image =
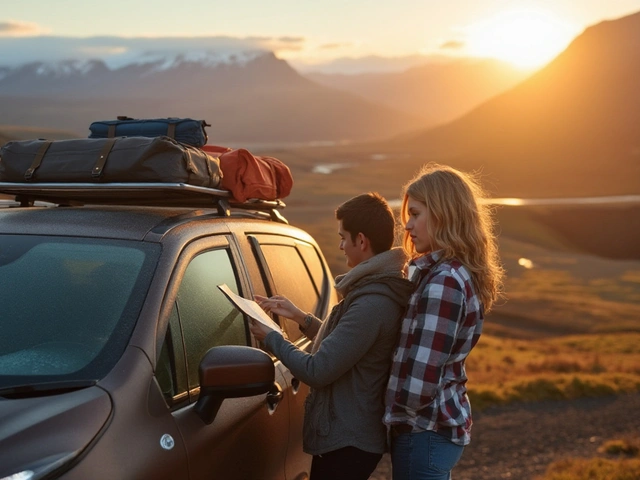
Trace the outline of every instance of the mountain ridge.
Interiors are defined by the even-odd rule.
[[[487,101],[462,117],[447,124],[404,139],[396,146],[420,153],[426,158],[441,161],[452,159],[463,168],[500,172],[500,181],[530,191],[534,190],[526,182],[546,182],[560,196],[564,185],[574,182],[572,189],[587,197],[611,190],[609,183],[619,183],[619,193],[636,193],[640,191],[640,139],[637,135],[637,126],[640,122],[640,96],[636,91],[637,81],[640,77],[640,12],[620,19],[602,22],[588,28],[549,64],[519,84]]]
[[[11,75],[5,70],[0,85],[0,99],[4,106],[3,123],[60,128],[80,132],[85,131],[91,121],[112,118],[121,115],[142,118],[173,116],[202,118],[211,123],[212,138],[216,143],[235,142],[294,142],[364,140],[401,132],[423,124],[421,119],[388,107],[378,105],[351,94],[315,84],[298,73],[285,61],[268,52],[257,55],[245,61],[224,62],[208,65],[185,58],[173,63],[161,58],[148,63],[131,63],[116,69],[109,69],[104,62],[78,64],[68,63],[67,75],[60,76],[56,70],[43,71],[43,64],[35,63],[13,69]]]
[[[401,72],[389,73],[365,73],[356,75],[311,73],[305,76],[319,83],[357,94],[363,97],[423,118],[429,122],[431,126],[452,121],[488,99],[512,87],[532,74],[532,70],[522,70],[502,61],[491,59],[462,59],[443,63],[431,63],[409,68]]]

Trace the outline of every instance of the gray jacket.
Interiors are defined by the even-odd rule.
[[[401,318],[414,287],[403,275],[402,270],[406,259],[401,249],[392,249],[361,263],[346,274],[336,278],[336,288],[345,298],[334,307],[329,316],[322,324],[315,338],[311,353],[304,352],[275,332],[269,333],[265,340],[266,347],[289,368],[293,375],[310,386],[311,391],[306,401],[303,440],[304,452],[315,455],[350,446],[374,453],[384,453],[386,444],[386,428],[382,422],[384,411],[383,397],[387,382],[393,351],[396,345]]]

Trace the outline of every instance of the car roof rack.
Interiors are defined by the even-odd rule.
[[[20,206],[32,206],[36,201],[45,202],[66,206],[97,205],[156,206],[202,208],[216,208],[220,216],[231,216],[231,209],[238,209],[269,214],[270,220],[282,223],[289,223],[279,211],[286,206],[280,199],[274,201],[255,199],[250,199],[245,202],[236,202],[229,191],[180,183],[28,183],[0,182],[0,193],[13,195]]]

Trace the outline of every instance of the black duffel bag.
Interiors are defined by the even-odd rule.
[[[52,141],[40,140],[13,141],[5,144],[0,151],[0,182],[65,183],[116,183],[143,182],[180,183],[215,188],[219,186],[222,175],[218,158],[190,145],[182,144],[168,137],[118,137],[103,139],[76,139]]]

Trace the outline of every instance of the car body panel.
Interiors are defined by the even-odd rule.
[[[0,478],[20,470],[23,466],[33,464],[44,458],[70,455],[74,457],[80,455],[106,425],[112,414],[112,406],[108,393],[97,387],[91,387],[52,396],[43,396],[32,398],[0,399]],[[40,442],[32,442],[33,437],[39,437],[47,440]]]
[[[153,372],[148,358],[139,348],[129,346],[110,374],[98,384],[112,397],[114,413],[109,426],[77,465],[60,478],[76,480],[94,478],[99,471],[102,478],[135,479],[165,479],[186,478],[183,466],[186,464],[186,452],[181,435],[168,407],[164,403],[161,392],[153,380]],[[161,441],[166,434],[173,438],[175,445],[169,450],[162,447]],[[146,383],[140,379],[147,379]]]

